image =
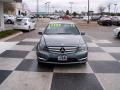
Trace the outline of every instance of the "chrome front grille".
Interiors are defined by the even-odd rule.
[[[61,53],[60,49],[63,48],[65,49],[64,53],[75,53],[77,51],[77,47],[48,47],[49,52],[54,53]]]

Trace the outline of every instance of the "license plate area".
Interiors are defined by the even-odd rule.
[[[68,57],[65,55],[62,55],[58,56],[58,61],[67,61]]]

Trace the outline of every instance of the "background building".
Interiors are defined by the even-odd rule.
[[[15,15],[19,16],[20,15],[30,15],[30,11],[26,4],[25,3],[21,3],[17,2],[19,3],[14,3],[15,7]]]
[[[0,31],[4,30],[4,9],[3,4],[7,2],[12,3],[13,2],[17,3],[15,2],[22,2],[22,0],[0,0]]]

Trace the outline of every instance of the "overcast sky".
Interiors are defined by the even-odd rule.
[[[39,0],[39,10],[42,12],[46,11],[45,10],[45,2],[49,2],[47,1],[51,2],[50,5],[50,7],[55,7],[56,10],[65,10],[63,11],[68,10],[70,9],[70,5],[69,2],[74,2],[73,7],[73,11],[81,12],[82,11],[87,11],[87,1],[89,0]],[[96,12],[98,11],[98,7],[101,6],[107,6],[108,3],[111,3],[111,8],[112,10],[110,11],[114,11],[114,6],[115,8],[114,4],[117,3],[118,4],[117,7],[117,11],[120,12],[120,0],[90,0],[90,10],[92,10]],[[31,11],[36,11],[36,1],[38,0],[23,0],[23,3],[26,3],[28,7]],[[49,9],[52,11],[53,11],[53,8]],[[107,7],[106,10],[107,12]]]

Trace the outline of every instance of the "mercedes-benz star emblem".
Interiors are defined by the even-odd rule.
[[[66,50],[62,47],[60,50],[61,53],[64,53],[65,51]]]

